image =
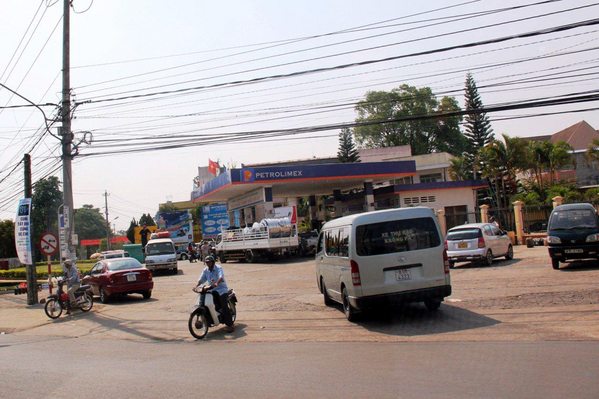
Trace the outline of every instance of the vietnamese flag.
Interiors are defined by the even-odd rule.
[[[214,175],[216,176],[220,168],[219,168],[218,164],[209,159],[209,172]]]

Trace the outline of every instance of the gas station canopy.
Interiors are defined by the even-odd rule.
[[[228,170],[208,182],[192,193],[191,198],[193,202],[225,202],[248,193],[258,188],[271,187],[273,197],[280,198],[299,197],[313,195],[330,195],[335,190],[346,191],[352,189],[363,189],[365,182],[380,183],[416,174],[416,168],[415,161],[400,161],[365,163],[344,163],[309,165],[296,165],[249,167]]]

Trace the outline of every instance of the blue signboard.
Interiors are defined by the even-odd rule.
[[[201,212],[202,234],[203,238],[215,238],[220,233],[228,229],[229,225],[229,221],[226,204],[210,204],[202,207]]]

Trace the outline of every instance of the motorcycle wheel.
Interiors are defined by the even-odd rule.
[[[207,335],[209,326],[206,318],[204,314],[201,309],[197,309],[192,312],[189,319],[188,326],[190,332],[193,337],[197,339],[203,339]]]
[[[234,301],[229,299],[228,304],[230,311],[231,317],[233,324],[236,320],[236,306]]]
[[[85,292],[83,296],[85,298],[85,302],[83,303],[79,306],[80,308],[83,312],[87,312],[91,310],[93,306],[93,298],[89,292]]]
[[[44,310],[47,316],[52,319],[55,319],[61,316],[63,309],[60,303],[55,299],[50,299],[46,302]]]

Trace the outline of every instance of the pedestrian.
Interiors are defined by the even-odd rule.
[[[148,229],[146,224],[145,223],[140,231],[140,235],[141,239],[142,249],[145,249],[146,244],[147,246],[148,239],[148,235],[152,234],[150,233],[152,232]]]
[[[206,263],[206,258],[209,254],[210,248],[210,243],[209,245],[208,241],[204,241],[204,242],[201,247],[202,257],[205,265]]]
[[[494,225],[498,228],[499,228],[499,224],[493,216],[491,216],[489,220],[489,224],[490,223]]]

